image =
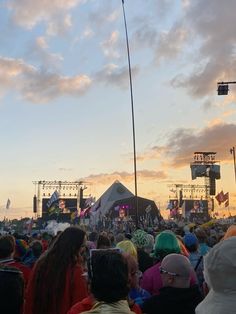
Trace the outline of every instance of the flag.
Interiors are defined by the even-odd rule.
[[[11,202],[9,198],[8,199],[6,205],[6,209],[9,209],[11,204]]]
[[[222,204],[225,200],[225,195],[223,191],[223,190],[215,196],[216,200],[217,200],[219,205],[221,205],[221,202]]]
[[[91,207],[93,205],[94,201],[94,197],[91,196],[89,197],[85,200],[85,207]]]
[[[101,206],[101,198],[100,198],[97,203],[98,204],[95,203],[91,208],[91,212],[96,212]]]
[[[229,192],[228,192],[224,194],[224,201],[228,201],[229,199]]]
[[[228,207],[229,205],[229,192],[225,193],[224,197],[225,201],[225,207]]]
[[[50,208],[53,204],[54,203],[59,199],[59,193],[57,191],[56,189],[47,203],[47,207]]]

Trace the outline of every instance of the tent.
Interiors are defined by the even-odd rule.
[[[91,219],[93,224],[96,224],[99,220],[101,218],[108,214],[110,217],[114,218],[118,216],[120,208],[126,208],[129,212],[128,214],[134,218],[135,214],[136,199],[135,195],[126,188],[122,183],[117,180],[110,186],[94,204],[91,209]],[[144,198],[138,197],[139,211],[138,216],[144,216],[148,213],[151,213],[151,216],[154,217],[160,218],[160,213],[154,201]]]

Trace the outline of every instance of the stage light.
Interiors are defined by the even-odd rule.
[[[228,84],[220,84],[219,83],[218,88],[217,92],[218,90],[218,95],[228,95],[228,93],[229,89]]]

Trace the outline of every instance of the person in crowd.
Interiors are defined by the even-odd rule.
[[[116,246],[117,248],[121,250],[122,253],[126,253],[131,255],[132,256],[137,260],[137,252],[136,248],[132,242],[128,240],[126,240],[119,242]]]
[[[132,238],[132,242],[133,242],[137,249],[138,258],[139,270],[142,272],[144,272],[153,265],[153,259],[145,250],[145,248],[149,245],[150,241],[150,239],[147,233],[144,231],[140,229],[135,231]]]
[[[107,249],[111,248],[111,242],[109,238],[106,233],[102,233],[98,236],[97,243],[97,249]]]
[[[135,258],[128,254],[125,253],[121,255],[123,255],[128,266],[128,285],[130,293],[132,291],[132,295],[133,297],[135,292],[131,290],[133,289],[131,288],[136,288],[137,286],[138,273],[137,262]],[[69,310],[67,314],[79,314],[85,311],[87,311],[91,310],[96,303],[97,301],[92,293],[90,293],[88,297],[77,303]],[[128,294],[128,303],[131,311],[137,314],[141,314],[142,312],[138,304],[135,304],[136,300],[133,300]],[[135,294],[135,297],[146,297],[146,296],[143,292],[142,294],[142,289],[140,289],[139,294],[140,295]],[[108,255],[109,251],[114,252],[114,250],[110,249],[112,250],[106,250]],[[90,287],[90,283],[89,281],[89,285]],[[95,253],[96,255],[96,250]]]
[[[233,236],[236,236],[236,225],[231,225],[227,230],[223,238],[223,240],[225,240]]]
[[[0,237],[0,264],[7,266],[14,267],[15,267],[20,270],[23,274],[24,279],[25,283],[25,286],[27,286],[29,279],[31,271],[30,268],[29,268],[24,265],[19,261],[16,261],[13,257],[15,253],[15,240],[13,236],[9,235],[5,235]]]
[[[207,244],[207,235],[205,231],[201,228],[197,228],[195,231],[195,234],[198,240],[199,244],[199,252],[201,256],[205,256],[210,250],[211,249]]]
[[[108,231],[108,238],[109,238],[111,243],[111,247],[113,248],[117,245],[115,245],[115,240],[114,233],[110,231],[109,233]]]
[[[88,237],[88,241],[92,243],[93,249],[95,249],[97,244],[98,234],[96,231],[92,231],[89,235]]]
[[[26,240],[18,238],[17,240],[15,237],[15,244],[14,257],[13,255],[14,259],[14,260],[19,261],[21,262],[23,257],[24,257],[27,252],[29,248],[28,243],[27,244]]]
[[[150,234],[147,234],[147,241],[145,245],[144,246],[144,250],[150,257],[151,252],[152,253],[154,249],[154,236]]]
[[[92,309],[81,313],[86,314],[96,314],[100,313],[102,314],[106,313],[121,314],[129,314],[133,313],[130,309],[127,301],[128,291],[128,268],[127,263],[125,259],[120,253],[115,251],[104,250],[102,251],[97,251],[96,254],[92,254],[91,259],[89,265],[89,275],[91,287],[91,291],[96,301]]]
[[[181,254],[187,257],[189,257],[190,254],[189,253],[183,241],[183,238],[181,236],[177,235],[176,236],[180,247],[181,253]]]
[[[43,251],[43,247],[41,241],[35,240],[33,241],[32,241],[28,250],[28,251],[22,260],[23,264],[30,268],[34,268],[33,267],[35,263],[41,255]]]
[[[131,302],[131,300],[136,304],[138,304],[142,309],[143,302],[147,299],[151,297],[150,293],[140,287],[139,283],[140,279],[142,273],[139,271],[138,266],[137,258],[133,256],[130,254],[125,253],[123,254],[126,259],[128,264],[129,276],[129,289],[130,287],[129,294],[129,298]]]
[[[204,283],[203,270],[203,256],[199,253],[198,248],[198,244],[199,246],[198,240],[195,234],[191,233],[189,233],[185,235],[183,239],[186,247],[190,253],[189,258],[191,264],[196,273],[198,281],[199,286],[202,290],[203,281]]]
[[[115,238],[115,240],[116,244],[126,239],[124,234],[122,233],[118,233]]]
[[[160,294],[153,296],[149,299],[144,302],[143,308],[143,312],[147,314],[194,314],[196,306],[201,302],[202,298],[199,290],[197,285],[193,286],[190,286],[190,281],[192,268],[188,258],[182,255],[178,254],[168,254],[162,261],[159,270],[162,278],[163,286],[160,290]]]
[[[204,300],[197,306],[196,310],[196,314],[235,314],[236,310],[236,237],[234,236],[227,239],[216,244],[204,258],[204,276],[208,286],[210,290]]]
[[[7,314],[7,313],[12,314],[20,314],[23,312],[24,292],[24,281],[22,272],[17,269],[17,268],[4,265],[0,265],[0,313]]]
[[[162,277],[161,279],[159,268],[164,257],[172,253],[181,254],[181,249],[175,234],[168,230],[160,233],[156,238],[154,252],[154,256],[157,262],[156,264],[145,271],[141,280],[141,287],[149,292],[151,295],[156,294],[158,295],[161,287],[162,289]],[[196,275],[193,270],[191,274],[191,285],[195,284],[197,280]]]
[[[87,285],[82,266],[82,259],[81,255],[84,249],[86,241],[86,235],[84,231],[76,227],[69,227],[58,236],[50,248],[39,258],[34,267],[30,280],[26,295],[26,299],[25,314],[43,314],[47,313],[54,314],[66,314],[72,305],[86,297],[88,293],[87,290]]]

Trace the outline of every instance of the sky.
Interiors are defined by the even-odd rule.
[[[121,0],[0,0],[0,141],[1,145],[0,216],[30,216],[32,212],[32,198],[35,192],[32,181],[43,180],[83,180],[89,183],[88,193],[98,197],[117,179],[134,192],[132,125],[126,43]],[[230,148],[236,145],[236,86],[232,85],[228,96],[217,96],[217,81],[236,81],[236,21],[235,17],[236,1],[232,0],[124,0],[128,28],[133,84],[137,157],[138,195],[153,199],[164,209],[170,193],[169,183],[198,183],[191,181],[190,165],[195,151],[215,151],[221,166],[221,179],[217,181],[217,191],[230,192],[230,206],[236,206],[236,197],[233,161]],[[4,210],[8,197],[12,202],[9,210]]]

